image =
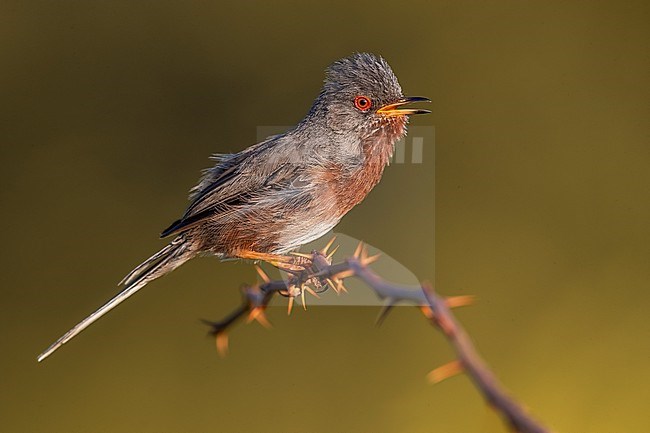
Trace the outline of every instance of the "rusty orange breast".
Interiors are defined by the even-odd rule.
[[[330,189],[329,196],[336,200],[339,217],[341,217],[362,201],[379,182],[383,174],[384,169],[390,162],[396,141],[405,136],[407,120],[405,116],[387,118],[385,124],[362,142],[363,162],[353,170],[349,170],[337,165],[330,166],[324,171],[322,180]]]

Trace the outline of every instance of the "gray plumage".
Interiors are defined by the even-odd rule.
[[[123,279],[124,290],[65,334],[38,357],[41,361],[84,329],[151,281],[171,271],[198,254],[210,253],[222,258],[240,258],[258,260],[270,260],[317,238],[331,230],[350,209],[362,200],[379,181],[393,151],[394,143],[406,133],[407,115],[423,113],[427,110],[387,110],[383,113],[381,108],[426,99],[418,98],[404,99],[400,85],[385,59],[361,52],[337,61],[328,68],[323,88],[303,120],[284,134],[271,137],[238,153],[214,156],[215,166],[205,171],[199,183],[190,192],[191,203],[182,217],[162,232],[162,237],[174,236],[172,242],[137,267]],[[358,104],[360,95],[371,102],[367,108]]]

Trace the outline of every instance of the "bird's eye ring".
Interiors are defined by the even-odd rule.
[[[371,101],[368,97],[364,96],[356,96],[354,100],[354,104],[357,109],[364,112],[369,110],[372,104]]]

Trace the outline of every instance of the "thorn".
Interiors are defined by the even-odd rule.
[[[246,319],[246,323],[250,323],[255,319],[258,323],[266,328],[271,328],[271,322],[266,318],[266,314],[264,312],[264,307],[254,307],[248,315],[248,318]]]
[[[292,310],[294,302],[294,297],[292,296],[290,296],[288,300],[288,306],[287,315],[291,315]]]
[[[392,299],[388,299],[387,301],[382,307],[376,319],[375,323],[377,326],[381,326],[391,310],[394,306],[394,300]]]
[[[446,304],[449,308],[453,308],[466,306],[470,305],[474,303],[476,299],[476,297],[472,295],[463,295],[461,296],[457,296],[447,297],[445,300]]]
[[[326,281],[329,286],[338,294],[336,295],[340,294],[339,290],[336,284],[330,278],[326,278]]]
[[[260,311],[260,312],[257,316],[256,314],[255,320],[259,323],[264,327],[268,329],[272,328],[272,325],[268,320],[264,311]]]
[[[301,299],[303,307],[303,308],[305,311],[307,310],[306,305],[305,296],[305,292],[304,287],[301,287]]]
[[[267,274],[262,269],[259,265],[255,265],[254,267],[257,272],[262,279],[265,283],[269,283],[271,281]]]
[[[358,259],[362,250],[364,244],[361,240],[355,250],[355,251],[353,255],[354,258]]]
[[[433,370],[427,374],[427,378],[429,382],[435,384],[440,382],[446,379],[462,373],[464,369],[460,361],[458,360],[454,360],[437,368]]]
[[[431,320],[434,318],[434,314],[433,311],[430,306],[426,305],[420,305],[419,308],[423,314],[424,314],[427,319]]]
[[[327,252],[334,242],[336,238],[336,236],[334,236],[325,246],[320,252],[323,255],[327,255]]]
[[[333,256],[337,251],[338,250],[340,245],[337,245],[326,257],[326,259],[331,260]]]
[[[366,260],[368,252],[367,250],[367,246],[368,245],[364,244],[361,250],[360,255],[359,257],[362,262]]]
[[[306,285],[303,287],[303,291],[307,291],[314,296],[319,299],[320,299],[320,296],[310,287]]]
[[[258,308],[259,307],[255,307],[251,309],[250,308],[248,315],[246,319],[246,324],[250,324],[255,318],[259,313]]]
[[[228,353],[229,349],[228,340],[228,334],[224,331],[219,331],[216,335],[215,341],[217,350],[220,357],[225,357]]]
[[[250,312],[247,318],[247,324],[255,320],[259,323],[266,328],[271,328],[272,326],[266,317],[263,307],[254,307]]]
[[[363,259],[361,264],[365,266],[375,262],[376,261],[380,258],[381,254],[382,253],[379,253],[372,256],[368,257],[367,257]]]

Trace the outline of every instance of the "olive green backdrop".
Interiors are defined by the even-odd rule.
[[[187,193],[212,152],[236,151],[254,142],[258,125],[288,125],[300,120],[318,91],[326,65],[357,50],[381,54],[391,63],[407,93],[431,97],[433,116],[414,118],[413,125],[435,127],[436,143],[425,142],[424,163],[391,165],[379,187],[336,228],[376,246],[446,294],[476,294],[480,302],[457,313],[504,384],[540,418],[559,432],[647,432],[650,394],[650,269],[649,11],[647,2],[266,2],[4,1],[0,3],[0,108],[2,234],[0,326],[0,431],[6,432],[502,432],[506,430],[463,375],[434,386],[426,384],[425,373],[453,358],[445,340],[412,308],[399,308],[380,329],[373,326],[377,307],[313,307],[287,317],[283,308],[271,308],[272,331],[253,324],[234,330],[230,357],[221,360],[198,318],[220,318],[239,302],[238,285],[256,279],[251,265],[198,259],[151,285],[39,366],[35,356],[68,328],[116,292],[115,283],[136,264],[163,245],[156,234],[185,209]],[[435,200],[435,246],[432,239]]]

